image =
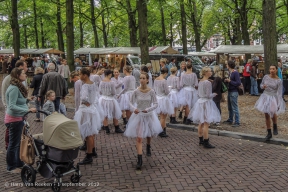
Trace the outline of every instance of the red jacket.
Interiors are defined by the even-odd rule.
[[[250,77],[250,73],[252,70],[251,64],[249,63],[247,63],[244,68],[243,72],[243,76],[246,77]],[[250,72],[247,72],[248,71]]]

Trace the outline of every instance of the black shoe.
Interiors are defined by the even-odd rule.
[[[182,119],[182,112],[179,112],[178,118],[181,119]]]
[[[278,135],[278,131],[277,124],[273,124],[273,135]]]
[[[191,120],[187,118],[185,123],[183,124],[188,125],[189,125],[193,122]]]
[[[123,124],[126,125],[127,123],[127,119],[125,118],[123,118]]]
[[[184,116],[183,123],[184,124],[186,124],[187,117]]]
[[[203,137],[199,137],[199,145],[203,145],[204,143]]]
[[[204,146],[203,144],[204,148],[216,148],[209,143],[209,139],[204,139]]]
[[[136,167],[137,170],[141,170],[142,164],[142,155],[138,155],[138,159]]]
[[[270,133],[269,132],[265,138],[265,141],[270,141],[271,137],[272,139],[272,134]]]
[[[178,123],[180,122],[176,121],[176,117],[172,117],[172,122],[169,123],[174,124],[180,124]]]
[[[172,125],[173,119],[173,117],[170,117],[170,122]]]
[[[93,158],[97,158],[98,156],[94,147],[92,150],[92,156]]]
[[[85,141],[83,145],[79,148],[80,150],[85,151],[87,150],[86,141]]]
[[[89,154],[87,153],[85,158],[80,162],[77,164],[80,165],[91,164],[93,162],[92,155],[93,154]]]
[[[110,134],[110,130],[108,126],[105,126],[106,134]]]
[[[168,135],[166,133],[166,128],[162,129],[164,130],[158,135],[161,137],[168,137]]]
[[[151,155],[151,145],[147,144],[146,149],[146,154],[149,158]]]
[[[233,122],[228,120],[227,120],[222,123],[224,124],[233,124]]]
[[[116,126],[115,127],[115,133],[124,133],[124,131],[120,129],[119,125],[118,125]]]

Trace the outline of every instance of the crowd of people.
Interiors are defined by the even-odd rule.
[[[127,137],[136,138],[137,160],[137,169],[141,169],[142,163],[143,139],[147,139],[146,155],[151,157],[151,137],[157,137],[168,138],[166,120],[169,115],[171,124],[178,124],[176,117],[179,109],[178,119],[182,119],[184,113],[183,122],[188,125],[193,123],[198,125],[199,144],[207,148],[216,148],[209,141],[208,129],[210,124],[219,124],[221,120],[221,111],[220,102],[222,98],[222,93],[228,91],[228,102],[229,118],[222,123],[230,124],[234,127],[240,126],[240,117],[238,103],[238,93],[241,82],[239,73],[235,68],[235,62],[230,61],[226,64],[229,71],[229,78],[222,79],[219,66],[214,66],[214,71],[209,67],[203,67],[200,80],[192,70],[192,63],[182,61],[179,71],[173,64],[167,64],[165,60],[161,59],[160,75],[153,80],[150,70],[151,64],[144,65],[133,70],[131,66],[123,66],[123,76],[118,69],[108,69],[101,65],[86,67],[82,67],[77,71],[60,73],[56,71],[56,65],[52,63],[47,64],[47,73],[44,75],[44,69],[40,67],[36,68],[34,77],[30,87],[34,89],[32,97],[28,97],[26,77],[27,64],[21,60],[16,63],[16,68],[2,81],[2,101],[6,109],[5,114],[7,153],[7,171],[18,172],[23,165],[19,158],[20,137],[23,126],[22,116],[29,111],[36,112],[43,106],[48,115],[61,111],[61,99],[65,99],[68,93],[67,82],[67,74],[74,84],[75,112],[74,119],[78,122],[79,128],[84,144],[80,149],[86,151],[86,157],[78,164],[82,165],[92,163],[97,154],[95,143],[98,134],[101,129],[110,135],[109,120],[112,120],[115,129],[115,133],[122,134]],[[282,80],[277,76],[278,66],[273,64],[270,68],[270,74],[263,77],[261,88],[265,90],[256,103],[255,108],[265,114],[267,133],[265,140],[269,141],[272,137],[271,124],[271,118],[273,123],[273,134],[278,135],[277,122],[277,115],[285,112],[285,103],[282,98]],[[36,108],[28,108],[27,102],[35,99]],[[36,113],[35,121],[40,122],[40,115]],[[124,126],[120,128],[119,119],[123,119]]]

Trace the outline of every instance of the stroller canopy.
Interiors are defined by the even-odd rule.
[[[54,114],[47,116],[44,121],[43,130],[43,138],[44,144],[53,147],[63,150],[73,149],[83,145],[83,143],[77,122],[68,118],[61,114]]]

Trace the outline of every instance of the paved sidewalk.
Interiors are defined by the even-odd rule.
[[[169,138],[162,138],[152,139],[152,157],[147,157],[143,154],[143,167],[142,172],[135,171],[137,156],[136,152],[135,139],[129,139],[120,134],[112,133],[108,136],[102,130],[96,139],[98,158],[94,160],[92,165],[81,166],[81,171],[83,175],[81,179],[82,184],[91,186],[77,187],[62,187],[62,191],[156,191],[229,191],[233,192],[240,191],[288,191],[287,180],[288,182],[288,173],[287,169],[288,165],[288,151],[285,146],[275,145],[212,135],[210,136],[211,143],[217,147],[211,151],[198,146],[198,138],[196,132],[168,128]],[[6,151],[4,147],[4,140],[5,126],[3,125],[4,109],[0,103],[0,142],[0,191],[51,191],[51,187],[33,187],[31,188],[11,185],[22,184],[20,174],[11,174],[6,172],[6,164],[5,159]],[[33,133],[40,133],[42,128],[42,123],[37,123],[33,122],[34,114],[29,116],[29,120]],[[53,182],[53,179],[47,180],[37,174],[36,182],[40,184],[49,183]],[[63,183],[69,183],[71,174],[63,178]],[[82,150],[75,162],[79,162],[84,156]],[[69,117],[74,116],[69,111]]]

